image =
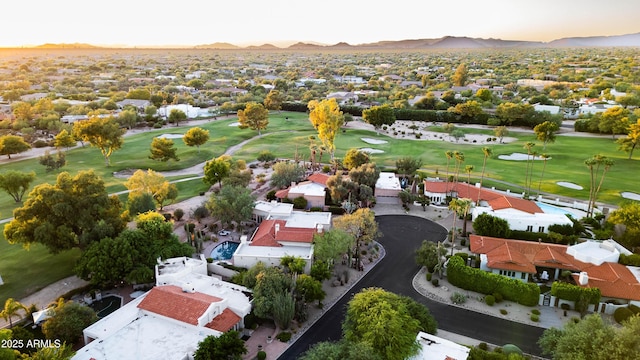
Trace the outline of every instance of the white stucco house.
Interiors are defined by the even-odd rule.
[[[261,261],[269,266],[279,266],[282,258],[286,256],[299,257],[305,261],[305,273],[309,273],[313,260],[313,238],[316,233],[321,233],[331,228],[331,212],[311,212],[293,211],[288,216],[274,214],[263,220],[251,237],[242,236],[241,241],[232,258],[233,264],[237,266],[249,268]]]
[[[329,175],[321,173],[313,173],[306,180],[299,183],[292,183],[289,188],[277,191],[275,195],[277,199],[283,199],[287,198],[291,200],[301,196],[307,200],[306,210],[314,207],[323,209],[325,205],[325,198],[327,185],[326,185]]]
[[[456,343],[452,341],[444,339],[440,337],[423,332],[419,332],[416,339],[420,347],[420,352],[416,355],[408,359],[411,360],[465,360],[469,357],[470,348]]]
[[[394,173],[388,172],[381,172],[376,182],[375,187],[375,193],[376,197],[397,197],[400,191],[402,191],[401,185],[398,177]]]
[[[252,296],[250,290],[242,286],[222,281],[218,278],[207,275],[207,263],[204,258],[198,259],[181,257],[160,261],[156,268],[156,286],[92,325],[83,330],[85,346],[78,350],[72,359],[77,360],[161,359],[174,360],[183,360],[192,359],[199,342],[208,336],[218,336],[227,331],[244,328],[244,317],[250,313]]]

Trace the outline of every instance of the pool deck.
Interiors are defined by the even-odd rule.
[[[241,242],[238,240],[232,239],[232,236],[228,236],[221,239],[217,242],[210,241],[205,241],[202,253],[205,257],[205,258],[209,257],[214,248],[215,248],[219,245],[225,242],[233,242],[238,244]],[[227,260],[231,261],[231,258]]]

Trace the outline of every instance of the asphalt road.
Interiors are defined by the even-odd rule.
[[[411,281],[420,268],[415,264],[414,253],[423,240],[434,241],[443,240],[446,236],[446,230],[438,224],[423,218],[401,215],[383,215],[376,218],[383,236],[378,240],[385,248],[386,256],[352,288],[351,292],[343,297],[278,358],[282,360],[296,359],[317,342],[341,340],[341,326],[348,301],[363,288],[379,287],[397,294],[409,296],[427,306],[438,322],[438,328],[493,344],[502,345],[509,343],[518,345],[524,352],[535,355],[542,355],[536,343],[544,329],[537,327],[509,321],[464,309],[432,301],[422,296],[413,289]]]

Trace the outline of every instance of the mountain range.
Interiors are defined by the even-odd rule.
[[[202,49],[233,50],[330,50],[375,50],[396,49],[401,50],[440,49],[479,49],[502,48],[549,48],[594,47],[640,47],[640,33],[608,36],[574,37],[562,38],[547,42],[510,40],[447,36],[433,39],[414,39],[391,41],[383,41],[353,45],[343,42],[330,45],[300,42],[294,44],[287,47],[279,47],[272,44],[255,45],[243,47],[224,42],[218,42],[210,44],[197,45],[189,48]],[[44,44],[36,48],[100,48],[100,47],[88,44]],[[168,46],[165,48],[179,48],[175,46]]]

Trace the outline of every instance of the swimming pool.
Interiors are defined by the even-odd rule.
[[[549,214],[561,214],[575,216],[574,212],[573,212],[569,210],[565,210],[564,208],[551,205],[546,203],[540,202],[536,202],[536,203],[544,213]]]
[[[93,308],[99,318],[102,318],[110,314],[118,309],[122,306],[122,297],[115,295],[105,295],[101,300],[97,300],[93,301],[90,307]]]
[[[227,260],[231,259],[239,244],[235,242],[226,241],[221,243],[214,248],[209,256],[214,260]]]

